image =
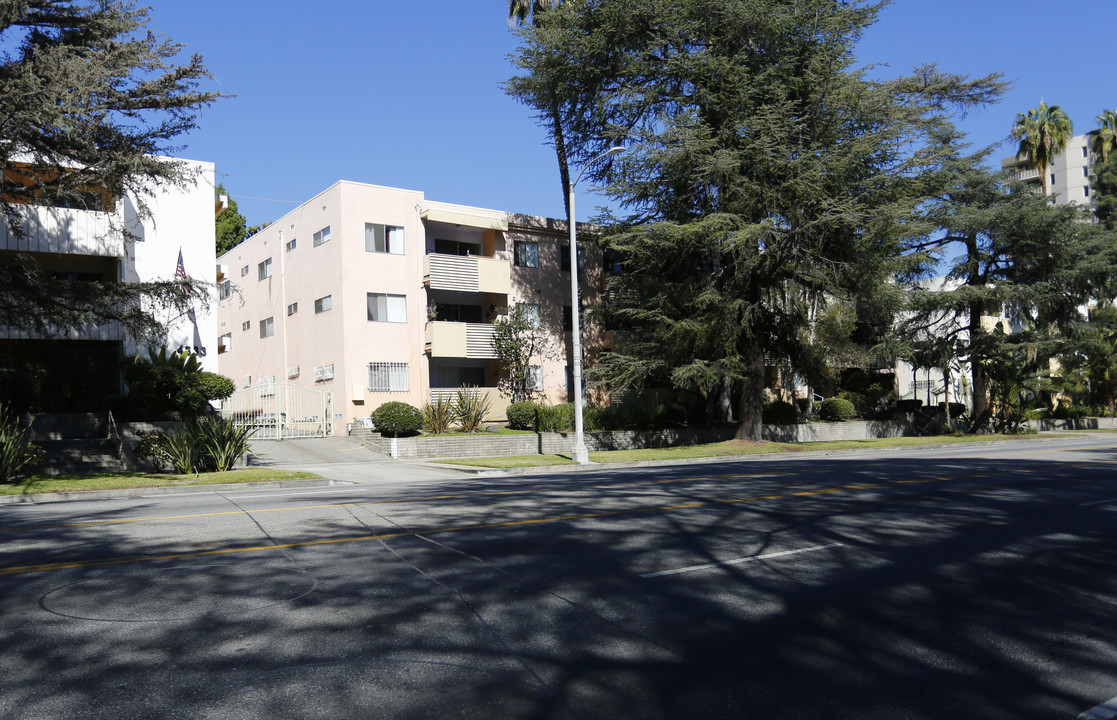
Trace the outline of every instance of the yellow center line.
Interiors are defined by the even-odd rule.
[[[706,501],[693,503],[630,508],[620,510],[573,514],[540,518],[389,533],[288,543],[151,556],[130,556],[100,560],[72,561],[0,568],[0,576],[54,570],[105,566],[164,560],[171,560],[317,546],[364,541],[533,525],[579,520],[709,507],[844,492],[889,485],[885,484],[855,485],[821,489],[776,495]],[[367,503],[346,503],[337,505],[359,505]]]
[[[315,510],[355,505],[395,504],[413,502],[427,502],[442,500],[544,493],[559,490],[563,491],[646,484],[667,484],[719,479],[723,477],[742,478],[754,478],[795,474],[790,472],[768,472],[721,476],[708,476],[609,482],[583,485],[538,487],[514,490],[502,490],[374,500],[354,502],[344,502],[299,506],[263,508],[245,511],[237,510],[204,513],[88,521],[53,524],[43,524],[0,527],[0,532],[36,529],[34,530],[109,525],[239,515],[251,513],[265,513]]]

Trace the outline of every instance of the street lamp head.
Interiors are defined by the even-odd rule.
[[[618,154],[623,153],[626,149],[622,146],[614,146],[609,149],[605,154],[605,156],[614,156]]]

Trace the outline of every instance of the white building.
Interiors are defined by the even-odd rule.
[[[74,279],[108,282],[174,281],[180,253],[187,276],[207,279],[215,262],[215,222],[214,164],[181,159],[190,180],[183,186],[166,188],[143,197],[101,195],[91,205],[84,208],[26,204],[22,209],[22,233],[17,235],[0,222],[0,262],[5,254],[27,252],[54,273]],[[34,384],[36,411],[84,411],[100,409],[106,396],[121,394],[120,362],[123,356],[143,351],[115,324],[104,324],[65,334],[39,335],[0,326],[0,369]],[[217,321],[215,309],[198,302],[188,316],[158,318],[168,325],[167,347],[195,349],[206,370],[217,371]],[[138,210],[144,203],[150,212],[141,217]]]
[[[1055,157],[1045,170],[1047,194],[1054,196],[1057,204],[1079,203],[1092,205],[1094,200],[1090,180],[1095,160],[1090,149],[1092,134],[1075,135],[1068,143],[1066,149]],[[1041,181],[1038,169],[1025,167],[1025,161],[1016,156],[1001,160],[1002,169],[1010,172],[1010,181],[1039,185]]]

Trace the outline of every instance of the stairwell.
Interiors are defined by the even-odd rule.
[[[31,427],[34,435],[33,442],[43,448],[47,458],[33,471],[52,475],[109,472],[121,472],[123,468],[120,438],[109,413],[70,413],[66,414],[35,414]]]

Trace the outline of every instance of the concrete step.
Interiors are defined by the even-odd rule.
[[[117,456],[117,447],[115,441],[105,439],[85,440],[36,440],[36,444],[43,448],[46,454],[45,461],[32,470],[47,474],[73,474],[107,472],[118,472],[124,469],[122,463]]]

